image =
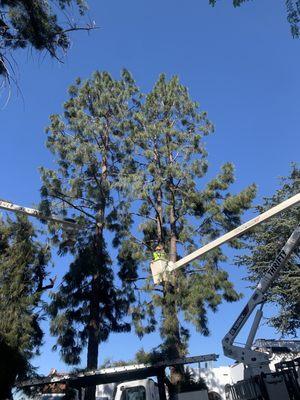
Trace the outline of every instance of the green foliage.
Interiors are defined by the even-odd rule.
[[[54,294],[49,310],[52,317],[52,333],[58,337],[57,344],[65,361],[72,364],[78,364],[83,347],[88,347],[88,368],[97,368],[98,344],[106,340],[110,332],[127,330],[131,327],[123,320],[129,311],[138,337],[151,332],[159,325],[163,343],[156,353],[170,359],[186,354],[190,331],[180,323],[179,315],[196,326],[197,330],[205,335],[209,334],[207,315],[208,308],[215,312],[222,301],[236,301],[239,297],[221,264],[227,259],[220,249],[213,251],[201,260],[174,274],[175,278],[155,288],[149,273],[149,262],[157,244],[163,245],[166,255],[172,261],[240,224],[240,217],[250,206],[255,193],[254,184],[237,194],[230,194],[229,189],[234,180],[234,167],[227,162],[216,177],[210,180],[205,177],[208,169],[207,155],[203,138],[214,130],[206,115],[190,97],[187,89],[174,77],[168,81],[164,75],[160,76],[153,89],[148,95],[141,95],[128,71],[123,71],[121,79],[116,81],[106,72],[97,72],[86,82],[79,80],[69,88],[70,99],[64,104],[64,115],[52,115],[46,144],[53,154],[57,165],[56,169],[41,168],[43,182],[41,210],[45,213],[61,213],[76,220],[82,228],[75,234],[66,230],[58,234],[54,224],[49,224],[53,242],[58,245],[60,254],[68,252],[75,255],[58,293]],[[117,253],[119,289],[115,281],[117,269],[107,249],[108,239]],[[235,248],[241,247],[242,243],[236,240],[229,244]]]
[[[286,9],[287,13],[287,21],[289,22],[291,31],[293,38],[299,38],[300,36],[300,4],[299,0],[285,0]],[[232,0],[233,5],[234,7],[238,7],[242,5],[242,4],[247,2],[250,0]],[[217,2],[217,0],[209,0],[209,4],[213,6],[215,6]]]
[[[16,377],[23,378],[32,373],[32,368],[29,362],[32,357],[37,354],[42,343],[43,333],[40,327],[40,322],[43,317],[41,297],[44,289],[43,282],[47,276],[46,268],[50,255],[47,247],[41,245],[36,239],[36,235],[32,226],[25,217],[18,216],[16,220],[0,220],[0,339],[1,367],[0,388],[9,392]]]
[[[16,49],[31,46],[39,51],[46,50],[53,57],[57,57],[57,51],[60,49],[64,51],[68,48],[70,43],[67,31],[76,30],[77,26],[64,26],[58,20],[57,14],[53,11],[55,6],[63,10],[75,3],[81,15],[86,11],[86,4],[85,0],[60,0],[52,2],[45,0],[2,0],[0,3],[0,75],[7,75],[9,62],[8,57],[10,53]]]
[[[121,360],[115,361],[112,359],[108,358],[103,361],[104,362],[100,365],[99,369],[103,369],[117,367],[124,366],[132,364],[134,364],[134,361],[126,360],[128,361]]]
[[[61,355],[63,359],[67,364],[76,365],[80,363],[80,355],[83,349],[88,343],[91,325],[92,321],[97,324],[94,328],[97,345],[107,340],[111,332],[126,332],[130,330],[130,326],[127,322],[121,323],[122,317],[128,312],[128,301],[122,292],[116,289],[113,284],[114,280],[108,256],[103,245],[97,249],[94,248],[93,240],[91,237],[91,245],[80,250],[73,263],[71,263],[69,270],[65,275],[60,290],[56,293],[52,294],[52,301],[48,309],[49,313],[52,318],[51,325],[51,334],[58,337],[57,344],[61,349]],[[91,314],[91,305],[98,305],[95,320]],[[96,274],[100,278],[95,282],[93,278]]]
[[[286,0],[285,3],[286,3],[287,15],[287,19],[290,25],[291,31],[291,33],[294,38],[299,38],[300,36],[300,25],[299,27],[300,21],[300,4],[298,0]]]
[[[136,278],[136,266],[122,240],[132,222],[127,212],[127,204],[117,192],[122,179],[121,166],[127,160],[127,150],[123,143],[123,139],[131,128],[132,112],[138,102],[137,89],[133,80],[128,72],[124,70],[120,79],[115,81],[107,72],[96,72],[91,79],[83,82],[79,79],[69,89],[69,99],[64,105],[63,115],[52,115],[50,125],[47,131],[47,146],[54,155],[57,167],[53,169],[41,168],[43,184],[41,191],[43,200],[40,207],[44,213],[60,213],[71,216],[82,228],[77,232],[63,231],[60,235],[52,224],[48,225],[54,244],[58,245],[60,254],[71,253],[74,259],[63,279],[59,292],[53,295],[49,310],[52,319],[51,331],[57,338],[57,343],[63,360],[69,364],[78,364],[83,348],[87,346],[87,368],[94,368],[98,367],[98,348],[100,343],[106,341],[111,332],[122,332],[130,330],[130,324],[123,320],[134,297],[130,281]],[[112,242],[118,253],[119,268],[107,250],[107,241]]]
[[[242,213],[249,208],[256,191],[254,184],[234,195],[229,192],[230,185],[234,182],[234,169],[232,164],[226,163],[216,177],[207,182],[208,161],[203,138],[212,132],[213,128],[205,112],[200,111],[198,104],[191,100],[187,88],[182,85],[176,76],[169,80],[162,74],[151,91],[143,100],[139,109],[135,114],[135,127],[127,141],[132,153],[131,162],[123,167],[124,178],[123,183],[133,204],[131,208],[135,223],[139,225],[139,234],[128,238],[128,247],[134,260],[139,263],[143,271],[149,271],[149,261],[157,244],[162,244],[169,260],[174,261],[240,224]],[[227,274],[220,266],[227,259],[221,249],[216,249],[201,259],[169,277],[169,281],[158,287],[153,287],[150,275],[146,276],[145,284],[139,287],[146,295],[140,298],[133,310],[133,319],[138,336],[153,330],[159,321],[156,310],[161,308],[160,332],[164,342],[159,350],[170,359],[186,354],[189,331],[179,322],[179,313],[188,322],[193,323],[198,331],[205,335],[209,334],[207,315],[208,308],[215,312],[222,301],[236,301],[240,297],[229,280]],[[242,244],[238,239],[229,244],[238,249]]]
[[[136,363],[147,364],[154,364],[163,361],[167,359],[166,353],[165,355],[160,349],[160,345],[158,348],[153,349],[149,352],[146,352],[143,348],[137,351],[135,358]]]
[[[188,367],[182,368],[182,376],[180,380],[174,384],[169,380],[170,376],[166,378],[166,383],[168,387],[169,393],[171,396],[177,393],[204,390],[208,388],[203,378],[200,377],[196,378],[194,371]],[[145,352],[144,349],[140,349],[136,354],[135,358],[137,363],[154,364],[162,361],[166,361],[167,357],[163,352],[157,348],[149,352]],[[171,373],[173,372],[173,368],[171,368]],[[171,378],[172,381],[172,375]]]
[[[271,263],[284,245],[289,236],[299,223],[300,217],[300,210],[299,206],[285,211],[261,225],[255,228],[253,232],[249,234],[248,253],[237,258],[236,265],[246,265],[250,274],[250,281],[256,284],[266,271]],[[269,319],[268,323],[283,335],[296,335],[297,331],[300,327],[300,322],[299,318],[300,310],[300,278],[299,274],[300,256],[300,249],[298,248],[287,264],[284,270],[273,284],[269,291],[268,297],[268,301],[277,305],[277,315]],[[262,204],[257,207],[257,211],[261,213],[300,192],[300,168],[295,164],[293,164],[289,175],[281,180],[280,188],[272,196],[264,198]]]
[[[195,391],[208,390],[208,388],[206,384],[204,379],[201,377],[196,378],[194,371],[188,367],[185,367],[183,376],[183,380],[177,385],[173,389],[175,393],[190,392]]]

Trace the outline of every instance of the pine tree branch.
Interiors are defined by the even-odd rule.
[[[96,217],[82,209],[81,207],[75,205],[65,198],[66,196],[66,195],[60,192],[56,191],[55,192],[59,194],[51,194],[51,196],[57,198],[66,203],[73,208],[80,212],[84,214],[88,217],[93,219],[96,221],[97,221]],[[61,197],[62,196],[64,197]]]
[[[147,195],[147,199],[149,200],[155,211],[159,222],[161,231],[163,230],[163,226],[160,216],[159,210],[157,208],[150,195]]]
[[[89,26],[91,25],[86,25],[88,26],[73,26],[69,28],[62,31],[63,33],[67,33],[75,31],[85,31],[90,32],[92,30],[96,29],[100,29],[100,27],[95,25]]]
[[[126,233],[135,241],[140,244],[144,246],[149,250],[151,251],[154,249],[148,245],[148,244],[134,236],[131,232]]]
[[[130,211],[130,215],[133,215],[138,216],[142,218],[148,219],[156,222],[156,219],[150,216],[146,216],[139,213],[131,212]]]
[[[57,277],[57,276],[56,274],[54,278],[50,278],[50,284],[46,285],[47,286],[42,286],[41,284],[41,286],[37,288],[36,293],[39,293],[49,289],[52,289],[54,287]]]

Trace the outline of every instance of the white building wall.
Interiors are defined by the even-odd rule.
[[[221,366],[214,368],[200,368],[193,369],[196,376],[201,376],[205,381],[209,389],[209,391],[213,391],[219,394],[221,398],[225,400],[225,385],[232,383],[230,372],[230,367],[226,366]]]

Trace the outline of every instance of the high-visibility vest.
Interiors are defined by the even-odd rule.
[[[153,261],[162,260],[166,260],[166,253],[162,251],[157,251],[153,253]]]

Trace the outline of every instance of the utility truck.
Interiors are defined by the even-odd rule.
[[[166,384],[166,368],[175,366],[212,361],[216,361],[218,357],[215,353],[205,355],[168,360],[151,364],[135,364],[109,368],[72,373],[52,375],[45,377],[35,378],[16,384],[19,389],[31,387],[41,388],[41,393],[38,400],[43,400],[43,388],[51,386],[56,389],[60,385],[65,385],[65,389],[75,389],[77,394],[78,400],[84,400],[84,388],[91,386],[105,385],[113,383],[116,385],[110,385],[110,393],[105,392],[100,396],[101,400],[165,400],[170,397]],[[176,394],[177,400],[209,400],[208,394],[208,390],[200,390],[193,392]],[[150,377],[156,380],[149,379]],[[49,398],[46,400],[53,400]]]

